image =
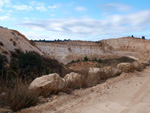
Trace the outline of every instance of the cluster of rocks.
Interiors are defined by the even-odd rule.
[[[115,67],[108,66],[103,68],[90,68],[88,71],[87,75],[82,75],[78,73],[72,72],[69,74],[68,74],[63,78],[61,77],[56,73],[51,74],[42,76],[37,78],[30,84],[29,89],[29,90],[33,90],[42,95],[48,94],[54,92],[58,92],[66,89],[67,88],[75,89],[83,87],[90,87],[102,82],[103,81],[109,78],[114,77],[119,75],[123,72],[127,73],[132,72],[135,70],[140,71],[142,71],[146,66],[150,65],[150,62],[144,61],[143,62],[125,63],[121,63],[119,64]]]

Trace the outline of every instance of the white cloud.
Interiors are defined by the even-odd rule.
[[[35,7],[37,9],[35,10],[43,11],[47,11],[47,8],[44,6],[39,6]]]
[[[34,9],[41,11],[41,12],[46,11],[47,11],[47,8],[43,2],[41,2],[31,1],[30,4],[31,5],[34,7],[36,8]]]
[[[110,4],[105,4],[100,7],[106,11],[112,11],[116,10],[121,11],[127,11],[131,9],[131,6],[123,4],[117,3],[108,3]]]
[[[78,6],[80,7],[76,7],[75,10],[81,12],[83,12],[87,10],[85,7],[84,7]]]
[[[0,12],[4,11],[3,10],[3,6],[7,6],[6,7],[10,6],[10,0],[0,0]]]
[[[146,10],[137,13],[125,15],[113,15],[100,20],[84,18],[80,19],[72,19],[74,18],[68,19],[51,19],[47,20],[35,21],[25,22],[19,25],[26,27],[41,31],[49,31],[53,32],[66,33],[84,35],[104,35],[120,33],[135,32],[142,31],[148,29],[150,29],[150,10]]]
[[[13,8],[15,8],[17,10],[33,10],[33,7],[32,6],[24,5],[14,5]]]
[[[0,21],[3,21],[8,19],[10,18],[6,15],[7,16],[0,16]]]
[[[10,4],[10,0],[0,0],[0,6],[5,5],[9,5]]]
[[[56,9],[62,6],[60,5],[62,4],[55,4],[57,5],[48,6],[49,9]]]

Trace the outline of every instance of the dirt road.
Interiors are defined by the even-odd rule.
[[[107,80],[106,82],[90,88],[84,89],[76,90],[71,94],[67,95],[62,93],[57,96],[53,96],[48,103],[43,104],[27,109],[21,111],[20,113],[150,113],[150,67],[147,67],[143,72],[125,73],[121,74],[121,76]]]

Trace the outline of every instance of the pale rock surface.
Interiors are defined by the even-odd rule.
[[[101,68],[90,68],[88,74],[85,78],[85,83],[86,87],[89,87],[94,86],[99,83],[100,83],[101,78],[100,69]]]
[[[37,47],[38,47],[45,53],[49,56],[65,64],[66,64],[72,61],[73,60],[84,59],[84,57],[88,57],[88,59],[93,59],[98,58],[96,59],[107,58],[118,57],[122,56],[126,56],[136,60],[143,59],[150,59],[150,41],[142,39],[129,37],[122,37],[124,38],[112,39],[102,40],[97,42],[83,41],[70,41],[54,42],[50,43],[40,42],[36,42]],[[147,56],[142,56],[145,55]]]
[[[101,75],[101,79],[108,79],[108,78],[117,76],[121,74],[123,72],[119,69],[114,67],[109,66],[105,66],[107,67],[101,68],[101,74],[105,74],[102,76]]]
[[[82,75],[74,72],[70,72],[72,73],[65,75],[64,79],[66,83],[66,87],[71,88],[81,88],[81,87],[83,83],[82,79],[83,81],[83,79]]]
[[[30,85],[29,88],[29,90],[33,90],[41,94],[42,96],[42,94],[44,95],[46,93],[50,93],[48,92],[62,90],[65,86],[65,82],[57,73],[53,73],[53,74],[46,75],[39,77],[34,80],[33,81]]]
[[[121,63],[117,65],[117,68],[121,70],[123,72],[127,72],[125,73],[129,72],[133,72],[135,68],[133,64],[131,63]]]
[[[100,70],[100,68],[90,68],[89,71],[90,74],[94,74],[99,72]]]

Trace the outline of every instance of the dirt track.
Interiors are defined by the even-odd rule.
[[[73,92],[73,93],[69,95],[65,94],[60,94],[57,96],[53,96],[48,103],[43,104],[27,109],[21,111],[20,113],[150,113],[150,67],[149,67],[142,72],[127,73],[129,74],[123,73],[121,76],[107,80],[106,82],[90,88],[77,90]]]

